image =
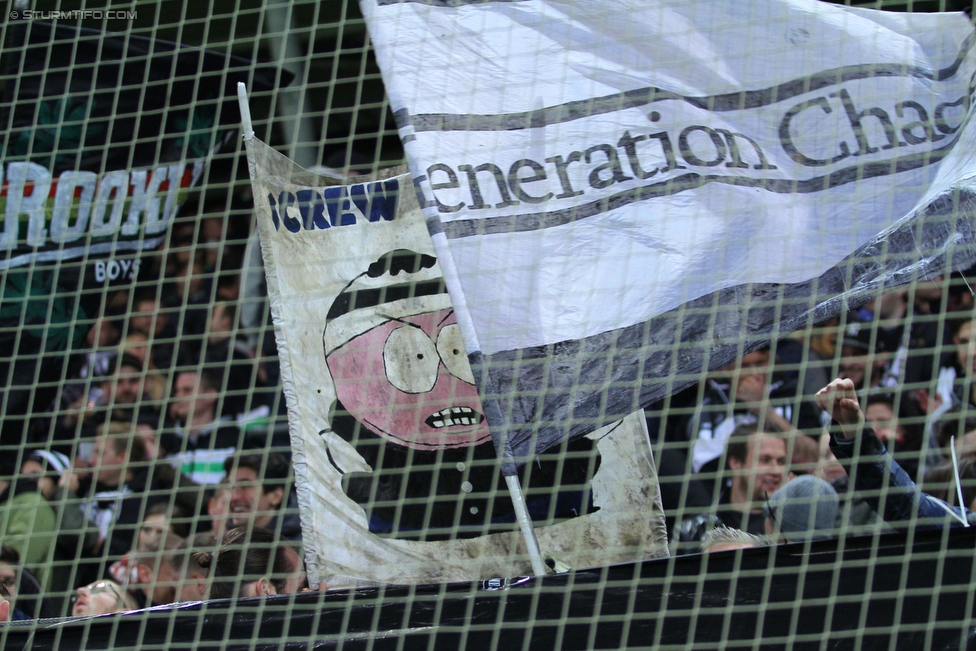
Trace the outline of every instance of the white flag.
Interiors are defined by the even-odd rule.
[[[899,14],[834,6],[812,0],[558,1],[362,0],[380,66],[475,372],[480,375],[493,435],[517,458],[582,432],[676,390],[704,369],[720,367],[761,342],[831,316],[873,295],[881,285],[896,285],[974,263],[976,132],[971,119],[976,61],[972,24],[961,14]]]

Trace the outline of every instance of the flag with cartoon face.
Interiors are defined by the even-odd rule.
[[[311,576],[332,586],[355,580],[404,583],[467,580],[532,572],[448,293],[408,175],[392,171],[373,177],[355,177],[344,184],[307,172],[255,139],[247,141],[253,188],[286,394],[299,497]],[[560,568],[590,566],[666,554],[663,519],[644,421],[637,415],[571,442],[518,467],[525,502],[544,555]]]

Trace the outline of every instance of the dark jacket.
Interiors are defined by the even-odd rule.
[[[878,513],[889,523],[903,523],[918,518],[920,526],[942,527],[947,525],[951,527],[964,526],[962,518],[970,518],[972,514],[968,510],[950,506],[945,502],[920,491],[909,475],[893,458],[871,428],[865,427],[859,436],[849,439],[840,438],[831,433],[830,448],[838,460],[853,459],[856,451],[859,455],[858,461],[849,471],[854,478],[854,490],[861,494],[870,507]],[[880,494],[885,496],[883,512],[880,503]]]

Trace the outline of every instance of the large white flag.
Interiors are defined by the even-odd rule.
[[[773,335],[834,315],[879,289],[974,262],[976,135],[971,119],[976,63],[972,25],[960,14],[900,14],[840,7],[811,0],[647,0],[569,1],[361,0],[418,191],[476,371],[480,375],[493,437],[516,457],[585,431],[671,392],[704,368],[716,368]]]

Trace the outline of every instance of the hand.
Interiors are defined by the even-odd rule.
[[[839,378],[834,380],[815,395],[815,400],[818,406],[829,414],[841,426],[841,430],[845,438],[853,438],[864,425],[864,416],[859,404],[853,381]]]
[[[66,487],[72,494],[77,494],[80,484],[80,482],[78,474],[70,471],[65,471],[61,476],[58,482],[58,486],[64,488]]]

